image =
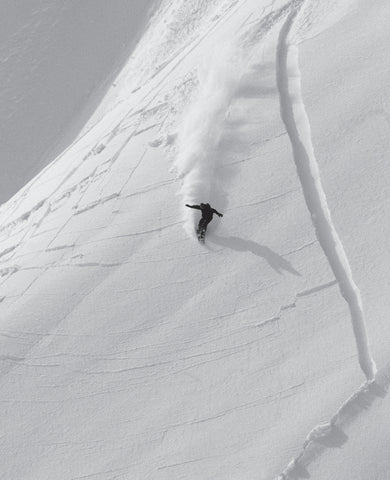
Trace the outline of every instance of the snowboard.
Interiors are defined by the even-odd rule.
[[[197,230],[197,236],[198,240],[200,243],[204,243],[205,241],[205,235],[206,231],[203,229],[199,230]]]

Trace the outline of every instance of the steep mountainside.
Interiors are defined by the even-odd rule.
[[[386,446],[389,438],[389,296],[387,290],[390,223],[387,219],[390,170],[388,165],[390,76],[389,39],[390,7],[386,1],[273,0],[161,0],[135,50],[103,101],[76,140],[0,209],[0,307],[1,476],[7,480],[96,479],[208,480],[247,479],[386,480],[390,467]],[[199,213],[183,205],[208,201],[225,216],[212,221],[203,247],[193,235]],[[375,363],[378,371],[375,383],[371,381]]]

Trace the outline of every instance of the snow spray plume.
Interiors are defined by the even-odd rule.
[[[289,33],[299,9],[292,10],[280,32],[277,53],[277,82],[280,99],[281,116],[284,123],[292,145],[293,155],[306,203],[310,213],[317,237],[338,283],[341,294],[347,302],[350,312],[360,365],[368,381],[374,380],[376,372],[375,362],[371,357],[360,291],[355,284],[347,255],[333,223],[321,181],[320,173],[312,142],[310,124],[302,98],[298,51],[296,46],[287,43]]]
[[[237,59],[232,53],[232,48],[222,52],[218,51],[218,58],[215,53],[198,71],[199,88],[193,102],[189,107],[185,115],[182,128],[179,134],[179,143],[178,154],[175,164],[179,177],[183,179],[180,193],[183,205],[187,203],[191,204],[212,201],[210,197],[212,180],[218,161],[216,151],[220,138],[226,113],[239,79],[238,73],[240,70]],[[183,206],[184,227],[189,235],[194,235],[194,211]]]

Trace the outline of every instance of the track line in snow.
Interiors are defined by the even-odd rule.
[[[293,309],[297,307],[297,303],[300,298],[314,294],[318,292],[332,287],[338,283],[334,280],[311,288],[297,293],[291,302],[287,304],[282,305],[279,309],[277,313],[271,317],[261,322],[254,325],[256,327],[262,327],[270,323],[275,322],[281,320],[283,313],[289,310]]]
[[[120,196],[119,193],[114,193],[112,194],[90,203],[83,207],[79,209],[77,209],[74,215],[78,215],[87,211],[88,211],[109,201],[116,199]]]
[[[160,92],[165,81],[171,74],[193,51],[210,35],[221,25],[222,25],[226,22],[245,4],[247,0],[240,2],[237,1],[233,6],[210,27],[204,32],[195,40],[190,43],[180,54],[173,57],[174,61],[173,64],[167,73],[160,79],[159,78],[159,83],[144,95],[142,101],[146,100],[150,94],[154,94],[152,98],[148,102],[146,105],[147,107],[155,99]]]
[[[17,248],[17,245],[12,245],[14,246],[9,247],[4,250],[0,252],[0,257],[7,255],[12,252]]]
[[[173,464],[165,465],[164,465],[157,467],[157,470],[163,470],[175,468],[190,464],[202,462],[212,460],[218,458],[224,458],[227,456],[224,454],[215,454],[217,455],[212,455],[190,460],[185,461]]]
[[[245,208],[249,207],[256,206],[276,200],[290,195],[298,191],[298,189],[294,189],[288,191],[265,198],[257,201],[239,205],[231,207],[225,210],[227,212],[243,208]]]
[[[297,296],[298,297],[302,297],[306,296],[311,295],[320,291],[331,287],[337,284],[337,281],[335,280],[329,282],[303,291],[298,293]]]
[[[282,254],[283,258],[285,256],[288,256],[299,252],[314,245],[318,242],[318,240],[314,240],[309,242],[308,242],[297,248]]]
[[[310,124],[302,97],[301,84],[297,46],[288,44],[288,38],[290,30],[299,11],[303,4],[303,0],[298,0],[292,4],[292,8],[279,34],[276,63],[277,67],[277,84],[279,92],[281,116],[287,130],[292,147],[294,159],[306,203],[310,213],[317,237],[338,283],[341,294],[348,304],[351,316],[352,325],[358,352],[359,364],[367,379],[372,381],[375,377],[376,367],[370,352],[361,296],[353,278],[349,262],[342,243],[334,226],[328,206],[325,193],[323,189],[318,165],[315,156],[311,137]]]
[[[295,4],[297,0],[291,0],[277,9],[274,8],[275,0],[272,0],[268,5],[263,8],[263,12],[258,16],[259,20],[256,21],[252,27],[241,36],[241,40],[242,44],[245,48],[250,47],[266,36],[290,10]],[[269,13],[265,14],[266,8],[270,9]]]
[[[12,221],[4,225],[0,228],[0,232],[16,226],[18,224],[26,221],[30,218],[33,213],[40,209],[41,209],[45,202],[45,200],[41,200],[36,204],[29,210],[25,212],[21,215]]]

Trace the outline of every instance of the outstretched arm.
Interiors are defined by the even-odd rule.
[[[197,209],[201,210],[200,209],[202,208],[198,205],[192,205],[186,204],[184,205],[190,208]]]
[[[214,209],[212,209],[213,213],[217,214],[219,217],[223,217],[223,214],[220,213]]]

